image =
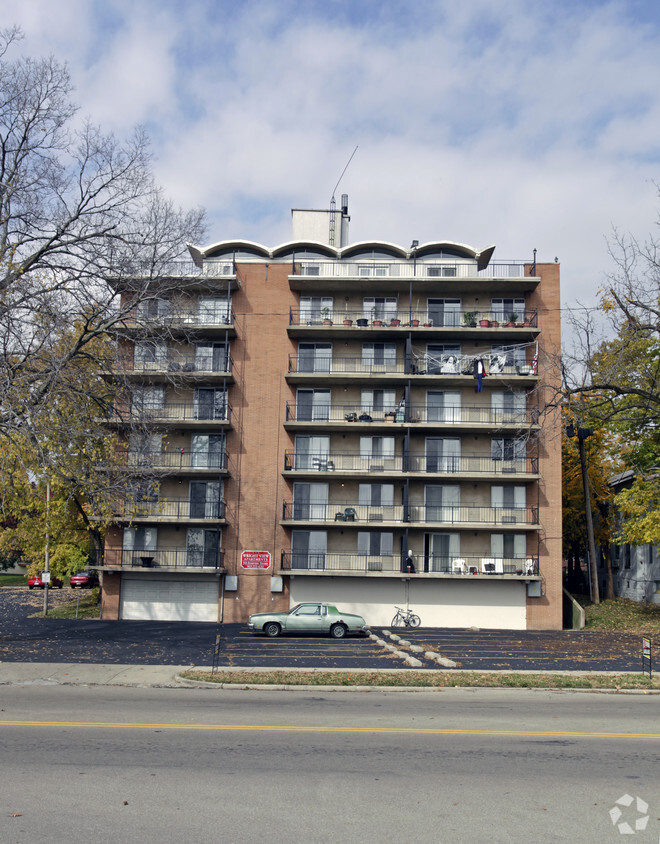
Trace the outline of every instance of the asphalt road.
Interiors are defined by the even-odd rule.
[[[0,725],[3,765],[3,811],[0,815],[0,839],[4,842],[139,841],[168,844],[185,840],[243,842],[422,842],[540,842],[577,841],[586,844],[622,841],[619,823],[631,824],[635,842],[657,842],[660,831],[660,773],[657,763],[660,740],[656,698],[508,690],[446,690],[421,693],[299,692],[13,686],[4,689]],[[613,824],[611,810],[621,812]]]
[[[216,634],[221,636],[218,664],[224,666],[370,669],[387,668],[408,668],[406,664],[370,639],[354,638],[338,641],[323,637],[299,635],[271,639],[250,634],[243,625],[221,625],[181,622],[118,622],[94,620],[60,620],[48,618],[28,618],[29,614],[37,611],[43,600],[41,592],[29,593],[27,589],[3,587],[0,591],[0,662],[63,662],[124,664],[207,665],[213,662]],[[568,670],[639,671],[641,666],[641,637],[629,634],[589,633],[578,631],[478,631],[431,628],[397,630],[397,634],[427,650],[437,652],[455,662],[458,668],[480,670]],[[66,588],[54,591],[54,598],[61,600],[79,594]],[[436,664],[425,659],[422,652],[416,654],[424,667],[437,668]]]

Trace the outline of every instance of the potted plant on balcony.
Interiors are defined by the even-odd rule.
[[[392,327],[396,327],[400,326],[401,322],[400,318],[392,317],[390,321],[391,328]]]
[[[518,315],[514,312],[513,312],[508,315],[508,321],[506,324],[507,327],[510,327],[515,326]]]
[[[333,323],[330,317],[330,308],[326,306],[321,309],[321,315],[323,319],[323,325],[332,325]]]
[[[480,318],[479,323],[480,327],[490,327],[490,320],[486,318]]]
[[[376,312],[377,314],[376,308],[374,305],[371,309],[371,313],[372,323],[373,326],[381,326],[382,324],[382,320],[376,317]]]
[[[464,325],[472,327],[476,327],[476,316],[477,316],[476,312],[464,312]]]

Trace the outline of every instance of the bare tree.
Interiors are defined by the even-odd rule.
[[[21,38],[17,29],[0,32],[0,437],[36,420],[36,412],[65,384],[68,365],[84,353],[92,357],[94,340],[120,330],[141,300],[166,295],[172,262],[181,256],[186,242],[203,238],[203,211],[185,211],[175,208],[154,182],[148,140],[140,128],[126,142],[104,134],[89,122],[75,128],[76,107],[71,102],[71,85],[67,69],[52,58],[7,60],[7,55]]]

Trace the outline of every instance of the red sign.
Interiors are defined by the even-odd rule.
[[[267,551],[262,551],[248,550],[241,553],[241,567],[248,569],[268,569],[271,564],[271,554]]]

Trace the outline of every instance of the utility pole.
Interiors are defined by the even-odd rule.
[[[569,438],[577,437],[581,465],[585,504],[585,512],[587,529],[591,596],[592,602],[596,604],[600,603],[596,558],[592,511],[584,441],[595,432],[590,428],[582,428],[571,424],[566,427],[566,433]]]
[[[44,594],[43,615],[47,617],[48,609],[48,594],[50,578],[49,559],[49,520],[50,498],[50,483],[47,478],[46,487],[46,531],[45,554],[45,559],[44,572],[42,578],[44,585]]]

